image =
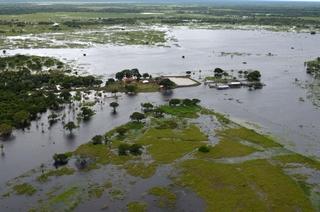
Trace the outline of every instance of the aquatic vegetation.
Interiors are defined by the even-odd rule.
[[[55,170],[50,170],[46,172],[45,172],[38,177],[37,176],[37,181],[41,182],[42,183],[46,182],[48,181],[50,177],[54,176],[59,177],[57,176],[69,175],[73,175],[75,172],[75,170],[71,168],[65,167],[60,168]]]
[[[284,167],[291,164],[299,164],[303,166],[309,167],[318,170],[320,170],[320,162],[316,160],[312,159],[302,155],[296,154],[289,154],[291,155],[287,155],[277,156],[272,159],[274,159],[284,166]]]
[[[66,189],[61,193],[57,195],[52,197],[47,201],[48,205],[43,206],[43,207],[45,211],[47,207],[52,207],[56,205],[63,204],[64,209],[70,211],[74,210],[80,203],[81,199],[81,191],[79,188],[79,187],[74,186]]]
[[[126,168],[127,173],[133,176],[144,178],[148,178],[152,177],[155,173],[157,169],[157,163],[145,164],[142,162],[127,162],[123,167],[125,170]]]
[[[112,188],[112,183],[109,181],[106,182],[101,185],[97,184],[90,185],[89,189],[88,190],[88,194],[90,198],[101,198],[104,193],[107,189]]]
[[[281,147],[282,145],[276,142],[271,138],[265,135],[260,134],[251,129],[246,128],[242,127],[237,127],[239,128],[228,128],[223,130],[217,131],[217,135],[226,139],[236,140],[241,141],[247,141],[256,144],[261,145],[261,146],[266,148],[275,147]]]
[[[127,206],[128,212],[146,212],[147,210],[147,205],[143,202],[129,202]]]
[[[38,190],[31,185],[27,183],[22,183],[24,184],[18,184],[13,186],[13,188],[12,188],[14,192],[18,195],[25,195],[30,196],[34,195],[37,191]]]
[[[177,198],[175,193],[174,193],[167,188],[165,187],[153,187],[147,192],[150,194],[159,198],[158,201],[158,205],[163,208],[166,207],[174,207]]]

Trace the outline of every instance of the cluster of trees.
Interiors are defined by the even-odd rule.
[[[11,70],[24,70],[41,71],[43,67],[49,68],[62,69],[67,69],[66,65],[62,62],[56,59],[48,57],[34,56],[21,55],[17,55],[4,57],[0,57],[0,71]]]
[[[125,143],[123,143],[118,146],[118,154],[123,156],[124,155],[128,155],[128,153],[129,153],[136,156],[139,155],[143,154],[142,153],[143,146],[139,144],[132,144],[132,145]]]
[[[115,78],[120,81],[125,77],[127,78],[136,77],[138,79],[140,79],[142,75],[140,73],[138,69],[134,68],[135,69],[126,69],[116,73]]]
[[[0,126],[1,124],[0,134],[6,135],[10,132],[9,128],[15,127],[16,128],[26,128],[30,123],[30,121],[36,119],[38,113],[44,113],[48,109],[56,110],[61,109],[61,105],[71,101],[71,95],[69,91],[70,88],[85,87],[91,87],[99,85],[103,82],[97,79],[93,76],[78,76],[68,75],[62,72],[53,72],[33,73],[29,70],[24,69],[16,71],[0,71]],[[93,113],[84,108],[82,112],[85,119]],[[57,89],[57,85],[60,85],[63,90],[60,93]]]
[[[305,63],[307,66],[306,70],[308,74],[311,74],[317,77],[320,75],[320,57],[316,58],[315,60],[309,61]]]
[[[255,71],[250,72],[246,75],[246,79],[250,82],[259,82],[261,77],[261,73],[259,71],[255,70]]]
[[[224,76],[227,77],[225,76],[229,76],[229,74],[227,72],[220,68],[215,68],[214,72],[214,76],[218,78],[220,78]]]
[[[169,101],[169,105],[172,106],[180,106],[178,105],[182,106],[180,105],[185,106],[197,106],[201,101],[198,99],[191,99],[185,98],[187,99],[172,99]]]

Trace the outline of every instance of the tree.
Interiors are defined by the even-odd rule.
[[[69,159],[69,156],[65,153],[61,153],[63,154],[54,154],[53,158],[54,160],[54,162],[56,166],[63,165],[67,164]]]
[[[59,97],[60,95],[60,99],[61,98],[65,101],[70,101],[71,96],[72,96],[68,90],[64,90],[60,93]]]
[[[159,85],[163,86],[163,87],[165,90],[172,89],[177,85],[169,79],[167,78],[163,79],[159,82]]]
[[[116,72],[115,78],[120,81],[124,78],[125,75],[124,72],[118,72],[117,74]]]
[[[145,73],[142,75],[144,79],[149,78],[151,76],[147,73]]]
[[[110,105],[110,107],[114,108],[113,109],[113,113],[116,113],[116,108],[120,105],[116,102],[111,102]]]
[[[0,137],[6,137],[4,138],[9,137],[10,137],[12,133],[13,127],[11,125],[4,123],[0,125]]]
[[[144,112],[148,112],[152,111],[153,107],[154,107],[153,104],[149,103],[142,103],[141,105],[143,109]]]
[[[99,135],[97,135],[93,137],[92,140],[92,144],[94,145],[98,145],[102,144],[103,140],[103,136]]]
[[[176,106],[181,103],[181,100],[179,99],[172,99],[169,101],[169,105],[172,106]]]
[[[30,119],[30,115],[29,112],[25,111],[26,110],[22,110],[14,114],[13,118],[15,125],[15,126],[19,127],[23,127],[21,128],[28,126],[30,122],[29,117]]]
[[[195,105],[199,104],[201,101],[202,100],[196,99],[192,99],[192,101],[194,104]]]
[[[183,105],[188,106],[193,106],[194,104],[192,100],[187,98],[188,99],[183,99],[182,102]]]
[[[2,144],[0,144],[1,154],[4,155],[4,145]]]
[[[220,68],[216,68],[214,71],[215,78],[216,77],[221,77],[223,74],[224,72],[225,71]]]
[[[164,110],[162,108],[158,107],[153,110],[155,117],[160,117],[158,118],[163,117]]]
[[[127,128],[123,127],[118,127],[117,129],[116,127],[116,132],[121,136],[122,136],[127,132]]]
[[[127,155],[127,153],[130,147],[128,144],[124,143],[123,143],[119,145],[118,148],[118,154],[121,155]]]
[[[140,155],[142,154],[142,150],[141,149],[143,148],[142,145],[138,144],[134,144],[130,146],[129,149],[130,153],[133,155]]]
[[[138,112],[134,112],[130,117],[131,120],[139,122],[144,119],[146,118],[144,114]]]
[[[115,83],[115,79],[111,78],[109,78],[106,82],[105,86],[106,85],[107,86],[111,84]]]
[[[95,114],[93,110],[87,107],[82,107],[81,110],[82,111],[81,116],[82,116],[84,120],[88,120]]]
[[[70,121],[72,122],[68,122],[64,127],[64,129],[68,130],[71,135],[72,133],[72,131],[77,128],[77,127],[74,122]]]
[[[49,124],[52,125],[57,122],[58,115],[54,113],[52,113],[52,114],[48,116]]]
[[[249,73],[248,73],[247,77],[246,75],[247,80],[251,82],[254,81],[260,81],[260,79],[261,75],[259,71],[253,71]]]

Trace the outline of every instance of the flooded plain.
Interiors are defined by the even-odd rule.
[[[123,93],[118,100],[120,105],[118,115],[112,114],[109,105],[112,99],[106,98],[103,103],[95,106],[96,114],[89,122],[80,124],[80,128],[76,130],[74,138],[68,137],[60,122],[50,128],[44,125],[44,132],[34,121],[29,130],[14,132],[14,136],[11,140],[4,142],[5,154],[0,157],[0,184],[31,169],[49,161],[54,153],[72,151],[81,144],[89,141],[94,135],[101,134],[117,126],[127,122],[131,113],[140,110],[140,102],[152,102],[158,104],[165,103],[170,97],[181,98],[199,98],[204,106],[227,114],[239,122],[250,123],[254,126],[259,125],[262,131],[272,134],[286,148],[302,154],[319,158],[320,152],[320,109],[313,105],[311,101],[307,99],[307,91],[296,85],[295,79],[302,81],[310,80],[305,71],[304,62],[320,56],[320,50],[317,45],[320,41],[320,35],[311,35],[303,33],[233,30],[203,30],[176,28],[170,31],[178,41],[170,47],[113,46],[112,45],[98,46],[87,49],[21,49],[9,51],[9,54],[31,54],[43,56],[53,56],[73,63],[82,70],[99,75],[110,76],[123,69],[132,68],[138,68],[141,73],[149,72],[154,76],[183,74],[188,70],[196,73],[192,76],[199,81],[207,75],[213,74],[212,70],[217,67],[228,70],[260,70],[262,74],[262,80],[266,85],[262,90],[249,91],[245,88],[220,91],[201,85],[197,87],[182,88],[176,89],[168,96],[161,93],[141,93],[135,96],[127,96]],[[45,114],[38,122],[43,123],[49,123]],[[302,97],[306,101],[299,101]]]

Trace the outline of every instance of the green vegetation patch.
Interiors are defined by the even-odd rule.
[[[156,82],[152,82],[148,83],[145,84],[139,81],[139,82],[130,83],[129,85],[135,86],[136,90],[136,92],[144,93],[151,92],[155,92],[159,91],[159,86]],[[127,86],[127,84],[121,81],[115,81],[117,82],[111,83],[109,84],[104,87],[104,90],[108,92],[115,92],[113,91],[122,92],[127,92],[126,84]]]
[[[312,75],[316,77],[319,77],[320,75],[320,57],[319,57],[314,60],[305,62],[305,63],[307,66],[307,73]]]
[[[132,159],[131,156],[122,156],[120,157],[116,154],[112,152],[108,146],[100,144],[99,145],[95,145],[91,143],[87,143],[89,144],[84,144],[77,148],[77,150],[73,154],[78,155],[85,158],[90,158],[96,162],[91,165],[92,166],[96,165],[96,163],[101,164],[106,164],[110,163],[115,164],[123,164],[129,160]]]
[[[61,193],[55,196],[52,196],[48,201],[48,205],[44,206],[43,210],[45,211],[49,210],[49,208],[53,208],[59,206],[60,209],[64,208],[63,209],[63,211],[71,211],[73,210],[80,204],[81,200],[81,190],[79,189],[80,188],[75,186],[66,189]]]
[[[148,178],[152,177],[155,173],[157,169],[157,164],[155,163],[149,164],[147,165],[142,162],[141,163],[137,163],[133,162],[134,163],[127,162],[129,163],[125,164],[123,168],[126,169],[127,173],[133,176],[138,176],[142,178]]]
[[[201,109],[201,107],[196,105],[192,106],[181,105],[175,106],[163,105],[159,107],[164,111],[164,113],[179,117],[186,118],[196,118],[198,117],[198,113]]]
[[[314,169],[320,170],[320,162],[316,160],[306,157],[302,155],[296,154],[291,154],[289,155],[285,155],[277,156],[272,159],[274,159],[279,162],[284,166],[286,166],[293,163],[296,164],[300,164],[304,166],[307,166]]]
[[[147,146],[148,151],[156,162],[163,163],[169,163],[196,149],[201,146],[203,141],[208,141],[207,136],[202,133],[198,127],[192,125],[182,130],[164,129],[156,129],[152,128],[146,131],[142,137],[138,139],[137,143]]]
[[[13,186],[13,188],[14,192],[18,195],[25,195],[30,196],[34,195],[37,191],[38,190],[31,185],[27,183],[22,183],[24,184],[20,184]]]
[[[246,141],[254,143],[266,148],[275,147],[281,147],[283,146],[276,142],[272,139],[265,135],[260,134],[256,132],[253,130],[243,127],[238,127],[240,128],[230,128],[218,131],[217,134],[218,135],[223,138],[231,140],[244,141]]]
[[[131,202],[127,204],[127,206],[128,212],[146,212],[147,210],[147,204],[143,202]]]
[[[88,194],[90,198],[99,198],[104,194],[105,190],[110,188],[112,187],[112,183],[108,181],[102,184],[103,185],[95,184],[89,186]]]
[[[155,196],[159,198],[158,201],[158,206],[163,208],[164,207],[174,207],[177,199],[176,194],[169,190],[168,188],[164,187],[152,187],[148,192],[148,194]]]
[[[301,187],[288,176],[282,172],[281,168],[272,165],[268,162],[264,160],[256,160],[247,162],[240,164],[222,164],[199,160],[188,160],[181,163],[182,173],[181,177],[177,179],[178,185],[191,187],[196,193],[206,201],[207,205],[207,211],[218,211],[222,208],[227,211],[294,211],[298,210],[305,211],[313,211],[311,204]]]
[[[41,182],[42,183],[46,182],[48,181],[50,177],[55,176],[72,175],[76,172],[75,171],[73,168],[63,167],[55,170],[51,170],[45,173],[44,173],[38,177],[37,176],[37,181]]]
[[[215,159],[229,157],[239,157],[248,155],[257,151],[257,149],[242,144],[236,141],[222,140],[218,143],[218,144],[212,147],[210,147],[210,151],[206,153],[198,152],[196,155],[200,158],[211,158]]]

